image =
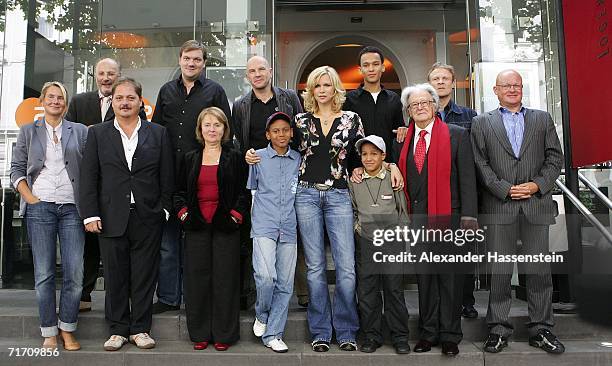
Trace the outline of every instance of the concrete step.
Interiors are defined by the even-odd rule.
[[[562,340],[612,339],[612,329],[596,325],[582,321],[577,315],[563,314],[556,315],[554,333]],[[38,313],[31,311],[9,314],[3,310],[0,319],[0,338],[19,339],[35,339],[40,337]],[[173,341],[182,340],[189,340],[184,310],[154,315],[151,333],[156,339]],[[77,336],[81,339],[103,339],[109,335],[102,310],[94,311],[80,315]],[[284,339],[288,341],[306,342],[310,340],[305,310],[292,310],[289,314]],[[478,319],[462,319],[463,338],[468,341],[481,342],[486,338],[488,332],[485,318],[481,315]],[[255,341],[258,339],[252,334],[252,327],[254,316],[252,312],[243,312],[241,316],[240,331],[242,340]],[[527,316],[511,316],[511,321],[515,329],[513,339],[524,341],[528,338],[525,326]],[[410,340],[418,340],[418,314],[412,313],[409,320]]]
[[[158,341],[157,348],[150,350],[141,350],[130,344],[124,346],[119,352],[107,352],[102,349],[102,341],[84,340],[80,351],[74,352],[59,351],[59,355],[49,357],[17,356],[16,348],[20,348],[19,352],[24,354],[24,349],[40,347],[40,343],[29,340],[14,341],[0,340],[0,365],[43,365],[47,366],[62,365],[83,365],[92,366],[111,365],[115,366],[128,365],[164,366],[171,365],[198,365],[247,366],[290,365],[321,366],[402,365],[436,366],[441,365],[466,366],[573,366],[577,365],[600,366],[609,366],[612,362],[612,349],[603,347],[594,341],[569,341],[565,343],[567,349],[564,355],[550,355],[523,342],[511,342],[508,348],[498,354],[483,353],[479,346],[469,342],[461,342],[460,353],[457,357],[447,357],[440,354],[438,347],[428,353],[420,354],[396,355],[391,346],[384,346],[375,353],[347,352],[340,351],[334,344],[328,353],[316,353],[312,351],[309,344],[289,341],[290,352],[283,354],[277,354],[266,348],[259,342],[240,342],[225,352],[218,352],[211,348],[201,351],[194,351],[190,343],[181,341]]]
[[[2,290],[0,294],[0,339],[39,339],[40,335],[38,314],[34,290]],[[555,316],[556,325],[553,332],[562,340],[599,340],[612,339],[612,329],[585,322],[576,315],[568,314],[560,314]],[[151,333],[157,340],[170,341],[189,341],[184,310],[155,314]],[[96,292],[94,296],[94,311],[79,314],[78,338],[84,340],[102,340],[108,336],[103,310],[103,292]],[[478,319],[462,319],[462,327],[465,340],[480,344],[487,336],[487,326],[485,321],[487,292],[477,292],[477,308],[480,315]],[[291,342],[305,342],[310,341],[306,317],[306,310],[298,306],[294,299],[290,305],[284,340]],[[510,320],[516,330],[512,340],[526,341],[528,337],[525,325],[527,318],[526,304],[517,299],[512,306]],[[418,296],[415,291],[406,291],[406,300],[410,316],[409,322],[410,338],[415,341],[418,337]],[[252,325],[254,318],[254,311],[242,311],[240,328],[241,340],[256,342],[257,338],[252,333]]]

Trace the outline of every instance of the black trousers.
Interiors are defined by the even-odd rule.
[[[200,231],[185,230],[184,257],[184,292],[187,326],[190,338],[194,342],[211,341],[230,344],[237,342],[240,335],[239,323],[240,309],[240,231],[225,233],[214,229],[210,226]]]
[[[458,343],[462,340],[461,319],[463,283],[465,274],[440,273],[438,274],[417,274],[417,278],[419,297],[419,321],[420,339],[428,340],[433,343],[437,343],[437,341]]]
[[[371,242],[355,234],[356,246],[356,261],[358,305],[360,318],[360,326],[366,338],[374,340],[380,344],[384,343],[382,330],[383,318],[389,329],[394,344],[401,341],[407,342],[409,333],[408,324],[409,315],[406,307],[403,288],[403,275],[400,270],[396,273],[381,273],[380,265],[376,266],[371,257],[368,250],[361,251],[368,246],[372,246]]]
[[[99,236],[101,253],[105,268],[104,274],[106,291],[105,316],[110,328],[110,335],[121,335],[125,337],[142,332],[150,332],[152,321],[152,302],[158,275],[162,226],[162,222],[156,227],[147,226],[139,218],[135,210],[131,210],[126,232],[122,236],[109,238]]]
[[[85,238],[84,257],[83,289],[82,290],[81,301],[91,302],[91,292],[94,290],[98,276],[100,260],[100,249],[98,235],[94,233],[86,232]]]
[[[475,303],[474,291],[475,287],[474,285],[475,279],[475,274],[469,273],[465,274],[463,286],[463,297],[462,304],[463,306],[474,305]]]

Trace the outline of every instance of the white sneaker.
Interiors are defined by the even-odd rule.
[[[104,349],[107,351],[116,351],[120,349],[128,340],[124,337],[119,335],[112,335],[104,344]]]
[[[139,334],[129,336],[129,341],[134,344],[139,348],[144,349],[150,349],[155,347],[155,343],[154,339],[150,337],[151,336],[147,333],[137,333]]]
[[[266,324],[261,322],[256,318],[255,317],[255,321],[253,325],[253,332],[256,337],[260,337],[265,333],[266,329]]]
[[[267,345],[266,343],[266,347],[271,348],[274,352],[281,353],[286,353],[288,350],[288,346],[280,339],[272,339]]]

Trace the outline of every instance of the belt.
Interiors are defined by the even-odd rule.
[[[333,186],[325,184],[315,183],[310,183],[302,181],[301,180],[298,184],[299,186],[307,188],[314,188],[319,191],[327,191],[332,189],[334,187]]]

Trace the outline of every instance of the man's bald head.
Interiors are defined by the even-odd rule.
[[[105,58],[98,61],[95,68],[95,75],[97,87],[101,94],[105,96],[111,95],[112,90],[112,86],[116,79],[120,76],[121,72],[119,63],[115,60],[111,58]]]
[[[250,84],[253,89],[258,92],[265,92],[271,87],[272,71],[268,60],[261,56],[253,56],[248,60],[246,70],[246,77]]]
[[[516,70],[512,69],[507,69],[498,73],[497,77],[496,78],[496,84],[500,84],[500,81],[503,81],[504,79],[511,78],[515,77],[514,78],[518,77],[521,81],[522,83],[522,78],[520,74]]]

